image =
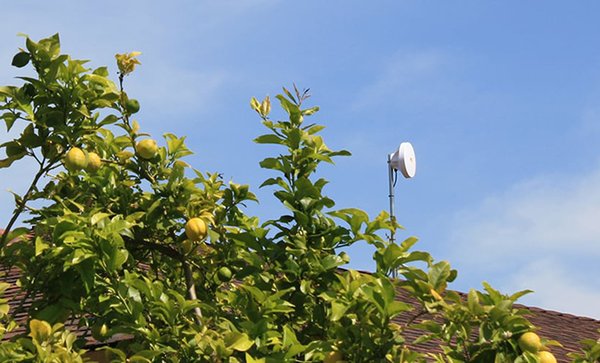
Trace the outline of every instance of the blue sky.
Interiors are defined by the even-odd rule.
[[[38,39],[59,31],[64,50],[77,58],[92,59],[91,66],[110,65],[115,74],[114,53],[140,50],[142,66],[127,80],[126,89],[143,104],[138,117],[144,129],[157,136],[169,131],[188,136],[188,145],[197,153],[187,160],[200,170],[221,171],[226,178],[251,185],[262,201],[248,210],[264,219],[281,212],[268,191],[256,189],[270,174],[257,166],[259,161],[276,150],[250,141],[263,132],[259,120],[249,106],[249,98],[277,94],[283,86],[297,85],[311,88],[312,103],[322,107],[314,121],[327,125],[324,135],[331,148],[352,150],[353,157],[338,159],[336,167],[324,167],[321,174],[332,181],[326,192],[338,202],[337,207],[359,207],[374,215],[387,207],[387,154],[405,140],[413,143],[418,159],[417,177],[397,182],[397,218],[406,228],[399,237],[418,236],[421,242],[416,246],[452,263],[460,272],[453,288],[465,291],[485,280],[506,292],[527,288],[537,291],[522,302],[556,310],[600,318],[600,115],[600,22],[596,21],[600,6],[597,2],[444,1],[314,1],[294,2],[279,0],[51,2],[22,1],[3,4],[3,25],[0,35],[0,84],[14,83],[18,70],[10,66],[11,57],[24,42],[16,35],[19,31]],[[0,170],[0,219],[8,219],[12,198],[5,190],[20,191],[32,171],[27,165],[18,164],[18,170]],[[364,245],[351,248],[352,268],[372,270],[371,249]]]

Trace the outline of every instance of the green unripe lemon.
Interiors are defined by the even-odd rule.
[[[325,357],[323,361],[323,363],[336,363],[342,361],[343,358],[341,352],[337,351],[330,351]]]
[[[193,241],[200,241],[206,236],[207,232],[207,227],[205,222],[200,218],[195,217],[188,220],[185,226],[185,231],[187,238]]]
[[[140,107],[138,100],[134,99],[128,99],[126,102],[125,107],[127,111],[131,114],[137,113],[139,111]]]
[[[92,328],[92,334],[94,338],[100,341],[104,341],[108,338],[109,330],[108,326],[105,324],[101,324],[103,325],[97,325]]]
[[[186,240],[182,242],[181,247],[182,252],[187,255],[188,254],[193,251],[194,246],[193,241],[189,240],[191,239],[186,239]]]
[[[547,351],[540,351],[537,355],[540,362],[541,363],[557,363],[557,361],[554,355],[551,353]]]
[[[25,148],[23,148],[23,146],[16,142],[10,142],[12,143],[8,143],[5,147],[5,151],[8,158],[9,157],[15,156],[21,154],[25,152]]]
[[[43,146],[42,144],[42,155],[48,159],[51,159],[56,157],[62,150],[62,146],[53,142],[54,141],[48,140],[47,140]]]
[[[220,281],[223,282],[227,282],[231,280],[232,276],[232,272],[228,267],[224,266],[218,270],[218,276]]]
[[[542,345],[540,338],[536,333],[530,332],[526,332],[519,337],[518,342],[521,349],[528,352],[535,353],[539,351]]]
[[[87,170],[93,172],[97,171],[101,166],[102,162],[101,159],[98,154],[97,154],[93,152],[89,152],[88,155],[88,159]]]
[[[64,165],[68,170],[75,171],[83,169],[87,167],[88,161],[87,157],[84,151],[76,147],[72,147],[67,153],[64,160]]]
[[[26,52],[22,51],[13,56],[12,65],[16,67],[21,68],[27,65],[30,59],[30,54]]]
[[[146,139],[142,140],[137,143],[135,148],[137,153],[144,159],[151,159],[155,157],[158,151],[158,146],[155,140],[151,139]]]

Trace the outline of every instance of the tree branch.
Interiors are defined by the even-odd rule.
[[[36,187],[39,180],[49,169],[50,165],[44,166],[40,165],[40,168],[36,174],[26,193],[24,195],[21,201],[17,203],[17,207],[16,207],[10,220],[5,228],[0,240],[0,250],[3,250],[7,243],[8,243],[7,238],[10,231],[25,208],[26,204],[31,197],[33,192]]]
[[[197,297],[195,289],[195,285],[193,279],[192,269],[186,261],[182,261],[182,268],[183,266],[186,282],[186,286],[190,300],[197,300]],[[196,316],[197,323],[202,326],[202,313],[199,307],[195,307],[194,309]]]

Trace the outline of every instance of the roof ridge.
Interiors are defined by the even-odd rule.
[[[547,309],[540,307],[521,304],[515,304],[516,307],[520,307],[529,310],[533,311],[542,312],[546,314],[565,317],[575,319],[598,323],[600,326],[600,319],[593,318],[588,316],[576,315],[572,313],[563,312],[555,310]]]

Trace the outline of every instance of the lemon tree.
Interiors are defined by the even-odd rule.
[[[535,329],[513,303],[527,291],[505,296],[485,283],[483,291],[472,290],[466,298],[446,288],[458,275],[446,261],[434,261],[428,253],[414,250],[415,237],[392,245],[385,236],[400,227],[384,212],[372,218],[357,208],[335,209],[335,202],[325,194],[326,180],[316,176],[320,166],[350,152],[330,149],[320,135],[323,126],[308,120],[318,112],[318,107],[306,105],[310,94],[295,87],[276,96],[278,111],[272,110],[271,98],[250,101],[267,132],[253,140],[276,150],[259,164],[273,173],[260,187],[268,188],[288,212],[262,222],[244,212],[244,203],[257,201],[249,186],[221,180],[220,173],[197,170],[181,159],[191,154],[183,138],[170,133],[154,139],[131,116],[144,106],[125,92],[126,80],[140,63],[140,52],[117,54],[116,82],[107,67],[88,69],[85,62],[61,53],[58,34],[38,41],[27,38],[11,64],[17,68],[30,67],[34,76],[23,76],[18,86],[0,86],[0,116],[8,130],[19,135],[1,145],[0,168],[13,168],[26,158],[38,166],[24,194],[15,196],[15,208],[0,240],[0,263],[22,269],[19,284],[27,299],[36,296],[31,304],[20,304],[9,314],[8,304],[0,299],[0,337],[19,325],[9,317],[26,313],[25,333],[0,345],[0,360],[17,362],[82,361],[84,342],[63,326],[74,318],[100,342],[120,334],[128,339],[104,349],[110,361],[161,362],[382,362],[494,362],[529,362],[548,361],[546,350],[532,351],[518,339]],[[341,269],[350,259],[341,249],[359,242],[374,245],[377,269],[372,275]],[[438,355],[413,351],[403,335],[406,328],[419,328],[424,332],[419,341],[436,340],[445,353]],[[394,299],[399,288],[415,298],[417,308]],[[416,317],[403,325],[393,320],[403,313]],[[397,271],[402,279],[388,278],[391,271]],[[553,342],[542,341],[545,350]],[[9,287],[3,283],[0,294]]]

